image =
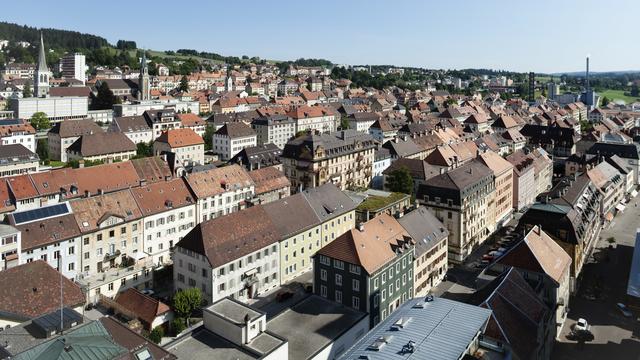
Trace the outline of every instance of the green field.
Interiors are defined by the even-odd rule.
[[[609,89],[601,92],[598,92],[598,94],[602,98],[606,96],[608,98],[613,101],[620,100],[624,101],[627,105],[636,101],[640,101],[640,97],[638,98],[633,97],[625,95],[623,90],[613,90]]]

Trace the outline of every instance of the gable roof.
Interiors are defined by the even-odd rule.
[[[449,232],[439,220],[424,206],[421,206],[416,209],[402,216],[398,221],[407,232],[415,241],[415,251],[417,257],[431,250],[434,246],[438,244],[445,238],[449,236]]]
[[[195,204],[195,200],[192,196],[182,177],[167,181],[158,182],[140,187],[131,189],[133,196],[141,211],[143,216],[146,216],[159,213],[189,205]]]
[[[202,137],[189,128],[180,128],[178,129],[170,129],[163,132],[155,141],[160,142],[166,143],[172,148],[176,148],[188,146],[199,145],[205,144]]]
[[[234,164],[222,167],[189,174],[185,178],[187,184],[198,199],[210,197],[223,193],[232,189],[236,186],[241,187],[256,186],[246,170],[238,165]]]
[[[360,265],[370,275],[374,273],[396,258],[396,248],[400,249],[404,249],[409,246],[413,246],[414,241],[398,221],[389,215],[385,213],[372,219],[361,225],[362,229],[352,229],[337,238],[330,243],[321,248],[317,253],[331,258],[340,260],[351,264]]]
[[[254,252],[269,245],[276,243],[280,240],[280,232],[275,226],[261,205],[257,205],[246,209],[200,223],[179,241],[176,246],[188,249],[205,256],[212,268],[216,268]]]
[[[0,293],[0,312],[20,320],[32,319],[52,312],[60,308],[60,302],[51,299],[60,299],[60,288],[61,274],[47,263],[41,260],[35,261],[0,271],[0,283],[4,289]],[[79,285],[62,276],[63,290],[63,303],[65,307],[75,308],[85,303],[85,297]]]
[[[287,188],[291,186],[289,179],[285,176],[283,172],[274,167],[267,167],[247,172],[255,184],[255,194],[263,194],[272,191],[284,188]]]
[[[507,251],[497,262],[501,264],[523,269],[534,272],[545,273],[552,279],[559,284],[572,262],[571,258],[560,245],[559,245],[537,226],[534,226],[525,236],[523,240]]]
[[[67,152],[74,152],[84,156],[93,156],[124,152],[136,151],[137,147],[124,133],[116,132],[107,132],[105,133],[96,133],[83,135],[67,148]]]
[[[102,128],[95,123],[92,119],[81,119],[77,120],[69,120],[61,121],[53,125],[53,126],[49,131],[49,133],[59,134],[58,135],[63,138],[68,137],[77,137],[88,134],[100,133],[104,132]]]
[[[131,191],[127,189],[122,191],[80,199],[70,202],[78,227],[83,234],[97,230],[102,222],[110,217],[115,217],[120,218],[125,222],[141,218],[142,214],[135,200]]]
[[[115,302],[127,310],[136,315],[136,316],[150,325],[153,323],[156,317],[161,316],[171,311],[169,306],[158,300],[144,294],[135,288],[130,288],[120,293],[115,297]]]
[[[293,235],[306,230],[321,223],[314,210],[301,192],[293,195],[264,205],[264,209],[267,215],[278,230],[282,239],[285,239]]]
[[[215,132],[216,135],[220,135],[227,136],[231,138],[248,137],[252,136],[256,136],[255,131],[248,125],[242,122],[231,122],[227,123]]]

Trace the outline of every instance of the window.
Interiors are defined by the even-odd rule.
[[[102,241],[102,234],[97,234],[97,241]],[[88,242],[87,243],[88,245]]]
[[[320,294],[321,296],[326,298],[327,296],[327,287],[325,285],[321,285],[320,288]]]
[[[360,286],[359,285],[359,280],[355,279],[353,279],[352,282],[352,289],[355,291],[359,291]]]
[[[127,231],[126,227],[121,227],[121,234],[126,234],[126,229]]]
[[[111,291],[112,291],[114,287],[113,284],[114,283],[109,283],[108,286],[108,290]]]
[[[84,245],[89,245],[89,238],[87,237],[85,237],[83,241]]]
[[[335,292],[335,301],[339,303],[342,303],[342,292],[337,290]]]
[[[184,283],[185,282],[185,278],[183,274],[178,273],[177,278],[178,282]]]
[[[338,269],[343,270],[344,268],[344,262],[343,262],[339,260],[334,259],[334,267]]]
[[[330,264],[330,258],[329,258],[325,256],[321,255],[320,258],[320,262],[321,264],[329,266]]]
[[[349,264],[349,269],[351,273],[359,275],[361,270],[359,266],[353,264]]]
[[[335,282],[337,286],[342,286],[342,276],[340,274],[336,274],[335,277]]]
[[[360,301],[359,297],[353,296],[352,299],[352,307],[357,310],[359,309]]]
[[[325,269],[321,269],[320,272],[320,276],[321,280],[326,281],[327,279],[327,271]]]
[[[377,289],[379,285],[379,281],[378,278],[375,278],[374,281],[374,289]]]
[[[68,271],[74,271],[75,265],[74,263],[69,263],[68,266]]]
[[[69,247],[68,249],[68,253],[69,255],[73,255],[75,252],[75,247]]]

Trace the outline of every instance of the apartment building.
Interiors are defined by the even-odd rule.
[[[256,206],[219,218],[215,218],[198,224],[181,240],[176,245],[174,256],[174,286],[176,291],[187,288],[198,288],[202,290],[205,303],[210,304],[228,296],[238,300],[245,301],[276,287],[280,284],[279,254],[278,250],[279,232],[270,220],[262,206]]]
[[[418,297],[427,295],[435,285],[436,286],[443,280],[448,268],[447,243],[449,232],[439,220],[425,207],[421,206],[397,219],[400,224],[415,241],[415,259],[413,262],[414,276],[413,285],[414,283],[413,296]]]
[[[151,258],[154,265],[162,265],[171,263],[171,253],[174,246],[196,225],[196,202],[182,178],[159,182],[132,189],[131,191],[136,202],[142,213],[144,224],[141,249]]]
[[[383,214],[345,233],[319,250],[314,258],[314,293],[328,299],[370,314],[370,328],[386,318],[403,303],[413,297],[413,262],[415,242],[397,220],[387,214]]]
[[[153,141],[153,131],[144,117],[140,115],[134,116],[126,116],[114,118],[109,127],[108,131],[115,132],[123,132],[130,140],[136,144],[143,143],[149,143]]]
[[[332,183],[343,190],[355,187],[367,187],[371,181],[374,158],[375,144],[374,140],[370,135],[357,132],[353,130],[343,130],[332,134],[324,134],[308,133],[290,141],[285,146],[281,158],[285,175],[290,179],[293,188],[298,190],[312,188],[327,183]]]
[[[172,129],[181,128],[181,122],[177,117],[175,108],[171,107],[167,107],[162,109],[157,109],[147,110],[143,112],[143,116],[152,130],[152,139],[154,140],[157,138],[165,131]]]
[[[81,271],[86,274],[92,274],[99,273],[116,268],[124,264],[133,264],[146,256],[142,252],[143,221],[141,212],[130,189],[116,192],[79,199],[71,202],[74,217],[82,235]]]
[[[205,163],[204,158],[204,139],[191,129],[187,128],[171,129],[164,132],[154,141],[153,146],[154,155],[160,155],[164,153],[174,153],[176,161],[179,165],[183,166],[199,164],[201,165]]]
[[[68,161],[77,160],[110,162],[113,161],[125,161],[131,159],[136,155],[137,147],[125,134],[117,132],[99,132],[101,133],[87,134],[83,135],[66,149]]]
[[[417,201],[428,208],[447,229],[450,235],[448,243],[449,253],[449,261],[457,263],[462,262],[473,250],[484,242],[490,233],[490,229],[493,224],[489,224],[490,218],[495,210],[491,208],[491,203],[495,196],[495,185],[493,171],[477,160],[474,160],[458,168],[426,180],[424,184],[419,185],[416,197]]]
[[[16,266],[20,264],[21,248],[21,231],[10,225],[4,224],[0,224],[0,271]]]
[[[206,170],[205,171],[188,174],[184,177],[189,188],[196,197],[196,223],[202,222],[235,212],[246,207],[247,200],[253,198],[255,193],[255,185],[245,169],[238,165],[230,165],[224,167]]]
[[[494,215],[490,217],[496,221],[488,225],[490,230],[492,232],[510,220],[513,212],[513,165],[494,152],[488,151],[478,156],[478,160],[492,170],[495,190],[495,196]]]
[[[257,145],[260,146],[265,145],[270,143],[275,144],[278,148],[283,149],[286,144],[296,133],[296,124],[294,120],[283,114],[274,114],[270,115],[262,116],[252,121],[251,126],[255,130]]]
[[[224,125],[213,134],[213,151],[220,156],[220,160],[226,161],[232,158],[243,149],[249,147],[256,146],[257,142],[257,137],[255,131],[248,125],[242,122],[233,122]]]
[[[51,128],[47,134],[50,159],[58,161],[67,162],[67,149],[82,136],[99,133],[103,132],[102,128],[96,124],[92,119],[82,119],[80,120],[68,120],[57,123]]]
[[[15,212],[8,215],[7,222],[21,232],[20,252],[19,256],[21,264],[39,260],[45,261],[52,267],[57,269],[67,278],[75,280],[80,272],[81,234],[76,222],[69,202],[52,205],[30,210]]]
[[[0,145],[0,177],[3,177],[38,172],[39,168],[39,159],[38,155],[20,144],[13,144],[11,145]]]
[[[303,106],[294,107],[286,114],[296,122],[296,132],[307,131],[313,131],[321,133],[331,133],[337,131],[338,119],[338,115],[336,111],[327,106],[312,106],[303,105]]]
[[[6,145],[21,144],[32,152],[36,152],[37,144],[35,138],[36,130],[26,121],[19,119],[2,119],[0,122],[0,145]]]

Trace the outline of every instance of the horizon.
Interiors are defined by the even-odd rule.
[[[323,3],[330,10],[330,14],[304,10],[289,0],[280,1],[276,9],[254,1],[245,8],[255,10],[242,14],[242,20],[237,20],[238,9],[228,4],[196,3],[201,11],[187,11],[185,15],[176,18],[176,26],[153,26],[153,20],[143,27],[129,26],[140,22],[137,13],[150,10],[148,4],[128,3],[124,9],[116,5],[101,9],[103,21],[94,23],[94,16],[77,16],[94,10],[91,4],[75,0],[57,4],[26,0],[20,3],[6,3],[4,21],[39,28],[49,28],[81,32],[102,37],[113,45],[119,40],[135,41],[138,47],[159,51],[186,49],[216,53],[226,56],[254,56],[275,61],[291,61],[301,58],[322,58],[337,64],[362,65],[387,65],[444,70],[487,69],[526,73],[556,74],[583,72],[585,54],[591,54],[591,73],[638,71],[636,50],[624,44],[633,43],[633,14],[640,10],[640,4],[627,0],[614,0],[612,6],[628,9],[622,14],[609,15],[598,13],[595,1],[571,0],[557,4],[549,0],[543,0],[540,5],[555,10],[544,14],[544,22],[539,19],[536,12],[523,13],[509,2],[500,0],[487,4],[469,3],[458,0],[453,4],[426,4],[416,0],[409,0],[392,4],[402,10],[400,18],[387,16],[389,3],[379,0],[365,3],[353,2],[343,4],[333,0]],[[568,18],[580,7],[580,21],[571,23],[572,30],[559,30]],[[153,2],[154,7],[171,6],[168,1]],[[25,6],[39,8],[43,11],[21,11]],[[577,41],[584,33],[591,36],[586,41]],[[283,46],[274,46],[279,39],[286,39]],[[618,56],[623,50],[627,56]]]

